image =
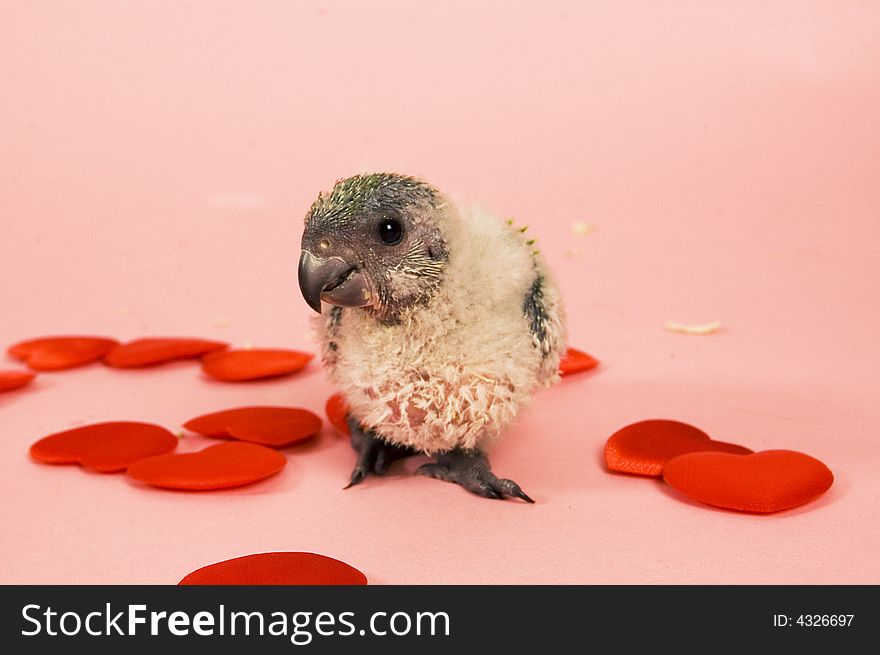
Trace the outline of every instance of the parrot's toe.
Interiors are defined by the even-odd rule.
[[[488,498],[499,499],[510,497],[519,498],[529,503],[536,502],[526,494],[517,483],[509,479],[498,478],[492,472],[485,454],[471,450],[456,450],[440,454],[437,462],[425,464],[419,467],[415,473],[458,484],[475,494]]]
[[[358,484],[363,481],[367,474],[367,472],[358,464],[353,471],[351,475],[350,482],[343,489],[347,489]]]
[[[348,484],[343,488],[347,489],[360,483],[372,472],[377,475],[385,474],[390,464],[395,460],[415,454],[415,451],[409,448],[388,443],[372,432],[363,430],[354,420],[349,417],[348,422],[350,428],[352,445],[358,456],[357,462]]]

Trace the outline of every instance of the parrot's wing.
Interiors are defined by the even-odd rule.
[[[556,377],[561,351],[564,346],[564,330],[562,325],[561,310],[558,292],[543,271],[539,270],[523,301],[523,309],[534,345],[542,355],[541,370],[542,376],[548,381]]]
[[[523,305],[523,310],[526,316],[534,344],[544,356],[548,355],[552,346],[548,332],[548,324],[549,320],[548,311],[545,295],[545,277],[539,273],[526,294]]]

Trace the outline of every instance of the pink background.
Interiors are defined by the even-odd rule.
[[[5,0],[0,11],[0,344],[52,333],[105,333],[123,339],[149,335],[196,335],[264,346],[312,348],[295,274],[302,217],[317,192],[354,171],[395,170],[423,176],[447,191],[530,225],[566,293],[572,343],[600,357],[603,367],[541,394],[493,454],[495,471],[518,480],[538,505],[481,500],[452,485],[410,475],[418,460],[343,493],[354,458],[347,443],[329,428],[312,444],[291,449],[287,470],[269,481],[241,490],[191,495],[139,487],[125,478],[31,463],[26,448],[45,433],[103,419],[149,420],[174,428],[198,413],[244,404],[292,404],[321,412],[331,388],[316,364],[297,377],[249,385],[211,383],[189,362],[136,373],[93,367],[42,376],[29,389],[0,396],[0,582],[11,583],[174,583],[191,570],[215,561],[265,550],[308,550],[340,558],[362,569],[373,583],[833,583],[880,582],[878,499],[880,204],[880,6],[871,2],[543,2],[529,9],[512,2],[77,2],[48,4]],[[716,510],[684,501],[657,481],[610,475],[601,467],[601,447],[615,428],[648,417],[680,418],[755,449],[791,448],[819,457],[837,474],[832,490],[812,505],[765,518]],[[664,320],[699,323],[718,319],[725,329],[705,338],[664,332]],[[587,237],[571,235],[574,220],[597,226]],[[188,436],[180,448],[195,450],[208,441]]]

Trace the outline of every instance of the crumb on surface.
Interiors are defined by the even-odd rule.
[[[591,233],[595,228],[595,226],[589,223],[582,221],[577,221],[572,223],[570,228],[573,235],[578,236],[585,236]]]
[[[707,335],[718,331],[721,327],[721,322],[717,321],[696,325],[689,325],[671,321],[667,321],[664,325],[664,329],[673,332],[690,335]]]

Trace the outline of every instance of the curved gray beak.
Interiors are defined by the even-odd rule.
[[[309,306],[317,312],[321,314],[321,301],[344,307],[362,307],[372,303],[372,294],[366,277],[362,271],[339,257],[317,257],[307,250],[303,250],[300,258],[298,274],[301,293]]]

